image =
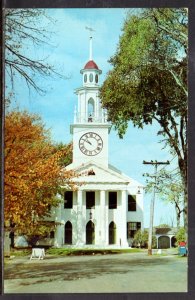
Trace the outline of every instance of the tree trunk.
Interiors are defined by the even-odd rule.
[[[184,194],[184,208],[183,213],[184,227],[187,233],[188,231],[188,201],[187,190]]]
[[[175,205],[176,215],[177,228],[180,228],[180,219],[181,211],[178,209],[177,205]]]
[[[188,193],[187,176],[187,163],[185,159],[179,159],[179,166],[181,175],[184,188],[183,208],[183,213],[184,227],[187,233],[188,229]]]

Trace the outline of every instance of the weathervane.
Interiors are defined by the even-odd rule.
[[[93,28],[85,26],[87,27],[84,28],[90,32],[90,47],[89,51],[90,49],[89,54],[89,60],[92,60],[92,32],[96,32],[95,31]]]
[[[93,28],[89,27],[86,26],[85,29],[90,31],[90,33],[92,32],[96,32],[95,31]]]

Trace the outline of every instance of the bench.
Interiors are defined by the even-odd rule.
[[[32,253],[30,259],[30,260],[35,259],[39,259],[39,260],[44,258],[45,254],[45,249],[43,248],[32,248]]]

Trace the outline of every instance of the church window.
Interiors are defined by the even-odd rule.
[[[117,192],[109,192],[109,209],[116,209],[117,207]]]
[[[98,75],[96,73],[95,78],[95,82],[98,83]]]
[[[90,209],[95,207],[95,192],[93,191],[87,191],[86,194],[86,209]]]
[[[134,195],[128,195],[128,211],[136,211],[136,196]]]
[[[94,113],[94,109],[95,105],[93,97],[92,99],[91,97],[88,101],[88,120],[89,122],[93,122]]]
[[[140,229],[141,229],[141,222],[128,222],[127,225],[127,238],[134,238],[135,233]]]
[[[64,194],[64,208],[66,208],[71,209],[73,205],[73,192],[71,191],[66,191]]]
[[[51,232],[50,230],[50,238],[54,238],[55,234],[56,233],[52,230]]]
[[[86,84],[87,80],[87,74],[85,74],[84,77],[84,81]]]
[[[92,82],[93,82],[93,74],[91,72],[89,76],[89,81]]]

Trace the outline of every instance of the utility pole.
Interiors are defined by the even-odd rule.
[[[149,228],[148,245],[148,255],[152,255],[152,239],[153,227],[154,211],[155,197],[157,181],[157,171],[158,165],[168,165],[169,163],[169,161],[165,162],[159,162],[155,160],[156,161],[151,160],[150,162],[144,161],[143,160],[143,164],[154,165],[155,169],[154,175],[149,177],[154,177],[154,182],[153,193],[150,206],[150,224]]]

